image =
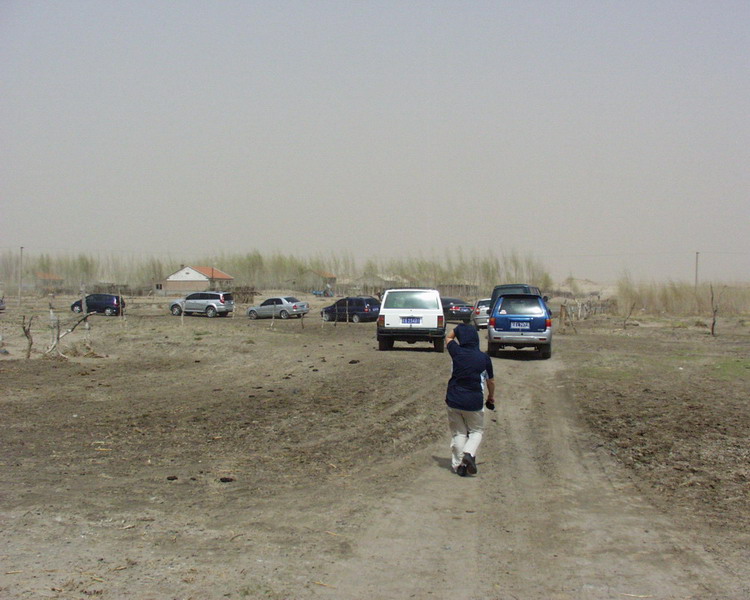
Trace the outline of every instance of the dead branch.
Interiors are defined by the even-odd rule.
[[[627,322],[631,316],[635,308],[637,302],[633,302],[623,322],[623,329],[625,329],[627,325]]]
[[[61,339],[74,331],[80,324],[88,319],[89,315],[87,314],[80,318],[73,326],[62,333],[59,333],[59,320],[57,325],[58,329],[57,334],[55,337],[56,338],[51,345],[45,352],[46,355],[58,348],[59,343]]]
[[[27,340],[26,360],[30,358],[33,342],[33,338],[31,334],[31,328],[32,322],[34,317],[32,315],[29,319],[27,324],[25,314],[22,319],[22,329]]]
[[[719,298],[715,298],[713,286],[711,283],[710,288],[710,292],[712,315],[712,321],[710,330],[711,336],[715,337],[716,333],[717,316],[719,311],[719,301],[721,294],[719,294]]]

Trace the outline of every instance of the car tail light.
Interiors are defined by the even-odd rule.
[[[377,320],[377,325],[381,327],[384,326],[385,318],[385,316],[384,315],[380,315]]]
[[[442,328],[444,325],[444,317],[443,315],[439,315],[438,318],[438,327]]]
[[[224,295],[222,294],[220,294],[219,299],[220,303],[223,304],[225,303]]]
[[[293,306],[292,304],[292,309],[294,310],[298,310],[296,309],[298,308],[296,304],[294,304]]]
[[[365,313],[370,312],[369,304],[364,307],[364,311]]]
[[[546,328],[550,328],[552,325],[552,320],[547,318],[545,324]]]
[[[479,315],[480,313],[480,309],[477,307],[474,311],[476,315]]]
[[[491,317],[489,320],[489,326],[491,327],[495,327],[496,320],[495,317]]]

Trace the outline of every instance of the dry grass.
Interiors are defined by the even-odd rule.
[[[185,264],[213,265],[232,275],[236,286],[254,286],[259,289],[280,288],[309,291],[321,283],[320,273],[331,273],[341,281],[362,282],[390,279],[417,286],[463,285],[476,286],[486,291],[501,282],[526,282],[544,289],[552,288],[552,280],[543,265],[532,256],[524,256],[514,252],[498,255],[477,254],[465,255],[459,250],[452,250],[443,256],[384,259],[373,258],[363,262],[348,254],[315,255],[302,257],[277,253],[266,255],[254,250],[247,253],[226,253],[210,256],[175,257],[135,254],[130,256],[71,254],[35,254],[27,252],[24,256],[22,278],[28,288],[36,284],[36,273],[50,273],[62,278],[59,291],[72,294],[77,293],[83,284],[89,291],[104,283],[111,288],[118,287],[127,295],[152,291],[155,282],[162,280]],[[5,282],[7,291],[16,287],[19,278],[19,257],[17,253],[7,250],[0,254],[0,280]]]
[[[697,288],[693,285],[681,282],[652,283],[636,282],[625,276],[617,283],[617,299],[620,314],[626,314],[633,308],[635,313],[656,315],[709,316],[714,308],[718,308],[718,314],[724,316],[738,316],[750,313],[750,286],[737,284],[732,285],[719,283],[713,284],[708,283],[700,284]]]

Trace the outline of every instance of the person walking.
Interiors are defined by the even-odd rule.
[[[447,386],[446,399],[449,426],[451,431],[452,467],[453,471],[462,477],[477,473],[476,457],[478,448],[482,440],[484,427],[484,388],[486,383],[488,395],[486,403],[487,408],[494,409],[494,374],[490,357],[479,349],[479,339],[476,329],[467,323],[462,323],[455,327],[446,337],[446,346],[452,359],[452,373]]]

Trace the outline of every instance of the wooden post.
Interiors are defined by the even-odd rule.
[[[19,263],[18,284],[18,306],[21,307],[22,281],[23,257],[23,246],[21,246],[20,249]]]
[[[120,304],[120,321],[121,325],[124,325],[125,319],[124,304],[122,299],[121,290],[121,289],[118,285],[117,291],[118,301]]]

